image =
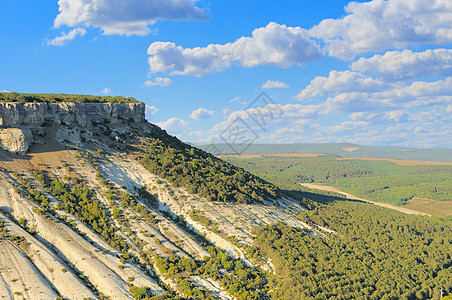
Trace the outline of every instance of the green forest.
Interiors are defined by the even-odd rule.
[[[313,193],[300,187],[299,182],[320,182],[345,188],[345,183],[362,189],[364,195],[369,195],[371,187],[376,190],[380,185],[385,184],[383,191],[400,191],[400,197],[423,193],[430,197],[442,189],[446,194],[437,199],[452,199],[446,195],[451,192],[451,166],[400,166],[386,161],[337,160],[335,155],[315,158],[298,158],[268,157],[243,159],[227,157],[228,161],[266,179],[282,188],[293,191],[291,195],[302,200],[310,209],[299,215],[299,219],[315,227],[319,225],[334,230],[335,234],[314,235],[312,231],[297,229],[282,223],[255,228],[254,233],[257,237],[248,252],[253,257],[266,257],[271,259],[276,273],[269,278],[269,294],[272,299],[439,299],[441,287],[445,296],[452,296],[452,230],[450,218],[427,217],[405,214],[358,201],[350,201],[328,192]],[[429,185],[436,187],[436,191],[425,189]],[[386,195],[382,193],[380,200],[386,200]],[[418,184],[423,187],[416,190]]]
[[[136,99],[132,97],[112,96],[99,96],[89,95],[67,94],[45,94],[27,93],[5,92],[0,92],[0,102],[28,103],[45,102],[53,103],[64,102],[91,103],[139,103]]]
[[[260,202],[264,200],[277,197],[279,190],[277,187],[248,172],[241,168],[223,161],[208,153],[181,142],[176,138],[170,136],[164,131],[156,127],[153,131],[153,136],[147,140],[147,152],[140,160],[141,164],[146,167],[149,171],[166,179],[177,186],[183,186],[192,194],[197,194],[204,197],[210,201],[229,202],[250,203],[254,201]]]
[[[363,203],[347,201],[338,201],[328,205],[321,205],[316,209],[300,215],[300,219],[310,223],[322,224],[338,232],[324,237],[317,237],[308,232],[279,223],[254,229],[258,237],[254,242],[253,251],[270,258],[275,267],[276,273],[271,280],[270,287],[272,299],[439,299],[441,286],[445,295],[452,295],[452,230],[450,224],[444,221],[412,215],[408,215]]]
[[[427,198],[440,201],[452,200],[452,166],[443,165],[424,165],[402,166],[392,162],[386,161],[358,160],[337,160],[337,156],[330,155],[321,157],[309,158],[267,157],[246,159],[229,157],[224,159],[233,164],[246,169],[255,174],[283,188],[295,189],[299,182],[322,183],[339,188],[343,191],[370,200],[398,205],[404,204],[413,197]]]

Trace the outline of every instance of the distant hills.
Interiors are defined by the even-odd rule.
[[[246,145],[219,143],[217,144],[202,145],[198,144],[196,146],[215,155],[224,154],[258,154],[281,153],[313,153],[335,155],[346,158],[374,158],[395,159],[448,162],[452,160],[452,149],[440,148],[423,149],[392,146],[367,146],[349,143],[309,143],[287,144],[258,144]]]

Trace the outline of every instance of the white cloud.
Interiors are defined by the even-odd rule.
[[[103,88],[105,89],[101,90],[101,93],[107,95],[113,94],[112,90],[108,88]]]
[[[365,121],[369,124],[379,125],[383,124],[398,123],[405,123],[411,120],[411,115],[407,111],[401,110],[390,110],[390,111],[374,113],[372,112],[356,112],[352,113],[348,116],[350,120],[357,121]]]
[[[145,86],[149,87],[160,86],[168,86],[172,84],[172,80],[169,78],[168,78],[157,77],[153,79],[155,80],[146,80],[145,82]]]
[[[340,19],[325,19],[309,30],[310,34],[324,43],[330,56],[338,57],[344,59],[352,59],[356,54],[392,48],[401,48],[411,45],[426,43],[435,43],[444,44],[452,41],[452,0],[374,0],[373,1],[360,3],[351,1],[345,8],[347,15]]]
[[[452,77],[449,77],[444,80],[440,80],[433,82],[424,82],[422,81],[414,82],[409,85],[398,85],[379,92],[362,92],[340,93],[327,99],[326,101],[318,105],[320,114],[330,114],[343,112],[347,113],[360,112],[378,112],[432,106],[452,103]]]
[[[370,92],[383,90],[390,85],[382,81],[371,78],[357,72],[348,71],[336,71],[334,70],[330,72],[328,77],[319,76],[313,79],[307,87],[296,96],[296,99],[300,101],[309,101],[314,99],[314,98],[339,92]]]
[[[70,41],[74,39],[78,36],[84,36],[86,33],[86,29],[82,28],[77,28],[73,29],[68,33],[63,33],[59,36],[58,36],[51,40],[47,40],[46,43],[47,45],[56,46],[61,46],[65,45],[68,41]]]
[[[149,57],[148,61],[151,73],[162,72],[167,72],[171,75],[185,75],[200,76],[212,72],[216,72],[230,67],[235,63],[245,67],[254,67],[260,65],[271,65],[286,68],[298,63],[319,59],[321,55],[319,48],[314,41],[310,39],[305,29],[298,27],[289,27],[271,22],[265,27],[255,29],[252,33],[252,37],[242,37],[234,42],[225,44],[212,44],[202,48],[184,48],[169,42],[153,42],[148,49]]]
[[[285,83],[281,81],[277,81],[269,80],[263,84],[261,88],[264,89],[284,88],[289,88],[289,86]]]
[[[352,70],[371,73],[386,80],[402,80],[424,76],[433,74],[439,76],[448,76],[452,75],[452,49],[439,49],[429,50],[431,49],[421,52],[414,52],[410,50],[396,51],[389,51],[382,55],[376,55],[370,58],[362,58],[352,63],[351,68]]]
[[[395,88],[387,91],[371,94],[373,98],[379,99],[385,103],[392,104],[401,104],[406,106],[404,107],[412,107],[421,106],[444,103],[452,103],[452,76],[445,79],[432,82],[416,81],[402,88],[402,87]]]
[[[222,112],[225,116],[230,114],[232,111],[230,108],[224,108]]]
[[[229,99],[229,103],[237,102],[237,101],[241,99],[242,98],[238,96],[234,98],[230,100]]]
[[[266,110],[274,111],[274,104],[260,108],[260,113],[255,109],[241,110],[229,112],[225,120],[218,123],[210,130],[199,135],[210,141],[235,141],[238,134],[237,142],[253,141],[257,137],[259,142],[350,142],[364,144],[396,145],[414,147],[428,147],[435,146],[451,147],[452,133],[451,126],[452,122],[447,113],[452,111],[452,97],[449,102],[439,104],[435,103],[422,107],[421,111],[415,107],[408,105],[397,105],[398,99],[391,99],[389,105],[380,91],[376,93],[358,93],[340,94],[322,103],[313,105],[293,104],[280,105],[278,109],[283,113],[265,114]],[[259,118],[263,111],[265,119],[258,124]],[[416,102],[418,100],[412,99],[406,103]],[[324,123],[325,115],[328,121]]]
[[[178,118],[171,118],[167,120],[167,121],[155,123],[155,124],[168,132],[168,133],[173,134],[180,134],[186,132],[188,126],[188,122]]]
[[[254,128],[260,130],[264,128],[269,131],[282,124],[288,124],[291,122],[296,122],[302,119],[309,119],[317,116],[321,108],[319,105],[312,105],[290,104],[283,105],[273,104],[269,104],[263,107],[250,108],[245,110],[229,111],[226,119],[213,126],[210,132],[212,134],[218,134],[227,129],[231,125],[238,121],[248,128]]]
[[[214,111],[210,111],[204,108],[199,108],[197,109],[192,111],[191,115],[190,113],[190,118],[196,120],[204,119],[208,119],[214,115]]]
[[[369,124],[365,121],[345,121],[340,124],[331,126],[329,127],[325,127],[322,132],[326,135],[331,135],[344,134],[352,132],[357,133],[355,132],[361,131],[366,128]]]
[[[150,117],[151,117],[155,115],[155,113],[157,113],[159,109],[154,106],[152,106],[146,105],[145,114],[146,115],[146,119],[148,119],[149,121]]]
[[[54,22],[54,27],[68,26],[72,27],[79,26],[100,28],[105,35],[145,35],[150,33],[149,25],[153,24],[159,20],[207,20],[208,16],[204,10],[195,6],[195,1],[189,0],[173,0],[159,1],[137,0],[58,0],[59,13]]]

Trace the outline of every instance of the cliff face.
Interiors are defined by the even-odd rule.
[[[62,142],[66,141],[74,143],[79,143],[84,140],[89,140],[93,135],[94,125],[99,124],[118,124],[122,122],[127,122],[140,123],[145,121],[145,103],[72,103],[68,102],[60,103],[0,103],[0,148],[14,153],[25,154],[30,146],[35,140],[33,134],[43,135],[44,131],[42,125],[47,124],[53,124],[58,126],[55,139]]]
[[[48,121],[52,121],[58,124],[82,126],[84,127],[92,125],[94,123],[101,123],[105,121],[116,123],[122,120],[130,120],[134,122],[143,122],[145,119],[145,103],[45,103],[0,103],[0,127],[7,127],[28,126],[40,126]]]

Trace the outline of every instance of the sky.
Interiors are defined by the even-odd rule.
[[[233,1],[149,0],[61,0],[57,1],[5,0],[0,2],[0,91],[108,95],[134,97],[147,105],[147,119],[187,142],[206,143],[217,142],[240,143],[312,143],[345,142],[369,145],[389,145],[422,148],[452,148],[452,0],[378,0],[353,2],[338,0]]]

